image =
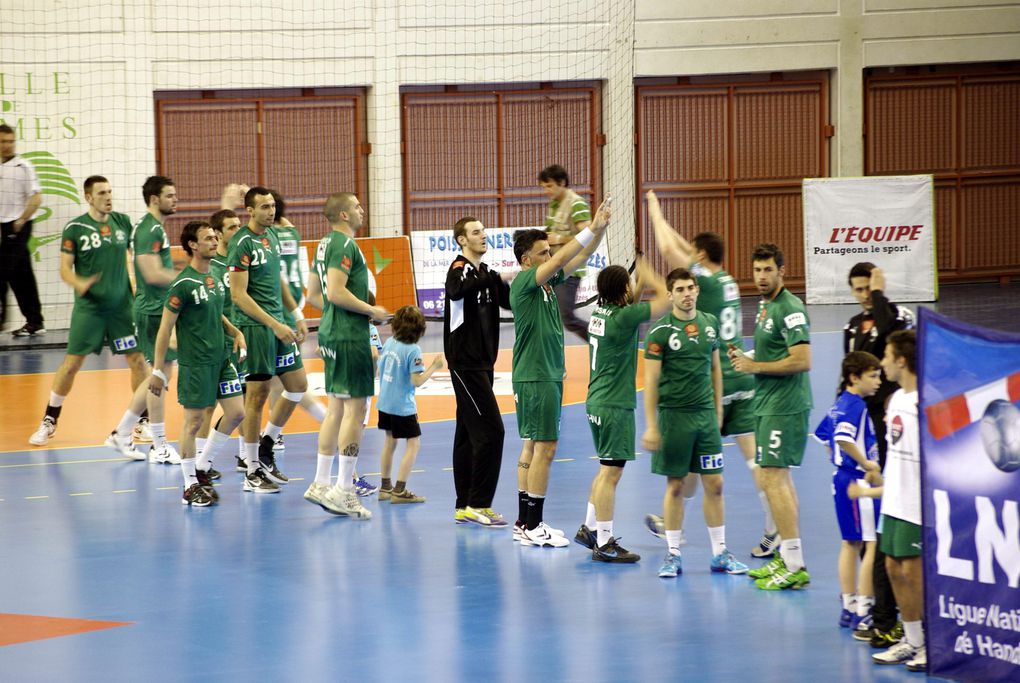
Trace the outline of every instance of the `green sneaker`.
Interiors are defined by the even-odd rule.
[[[455,508],[455,516],[454,520],[456,524],[467,524],[468,522],[467,512],[466,508]]]
[[[756,580],[770,577],[776,573],[786,569],[785,562],[777,552],[770,561],[764,565],[758,568],[747,571],[748,576]]]
[[[754,584],[760,589],[767,590],[800,589],[806,586],[810,583],[810,578],[808,572],[803,568],[795,572],[787,570],[785,567],[773,574],[769,577],[757,579]]]

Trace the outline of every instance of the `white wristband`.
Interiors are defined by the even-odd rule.
[[[593,232],[588,228],[585,228],[578,233],[574,237],[582,246],[582,248],[586,247],[594,240],[595,236]]]
[[[152,371],[152,376],[159,378],[165,385],[168,381],[167,376],[162,370],[154,368]]]
[[[297,307],[291,311],[291,313],[295,320],[295,322],[301,321],[305,319],[303,312],[300,307]]]

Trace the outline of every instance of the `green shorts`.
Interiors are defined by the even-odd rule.
[[[880,519],[879,534],[880,532],[880,550],[888,556],[895,558],[908,558],[920,556],[922,552],[922,543],[921,526],[883,514]]]
[[[131,312],[130,300],[126,299],[124,307],[108,311],[100,311],[93,306],[80,300],[75,302],[71,316],[67,350],[67,354],[81,356],[100,353],[105,345],[116,355],[141,352],[139,347]]]
[[[273,333],[271,329],[263,325],[244,325],[238,327],[245,337],[247,354],[244,364],[243,371],[245,375],[281,375],[291,371],[301,369],[303,365],[299,347],[296,343],[280,341]]]
[[[715,408],[695,411],[661,408],[658,412],[662,446],[653,454],[651,469],[654,474],[680,478],[690,473],[705,474],[720,474],[723,470],[722,442]]]
[[[612,460],[633,461],[635,457],[635,411],[632,409],[592,406],[587,408],[587,417],[595,447],[597,457],[601,460]]]
[[[563,390],[561,381],[536,381],[532,382],[513,382],[513,388],[518,428],[520,438],[536,441],[558,441],[559,435]]]
[[[760,467],[773,467],[786,468],[800,466],[803,458],[808,431],[809,410],[798,413],[783,415],[763,415],[757,416],[755,435],[757,447],[756,462]]]
[[[753,434],[755,430],[756,420],[754,412],[753,390],[748,397],[734,399],[727,403],[725,396],[723,400],[723,424],[720,433],[725,436],[737,436],[747,434]]]
[[[161,321],[162,315],[143,314],[135,310],[133,316],[139,348],[148,362],[153,363],[155,343]],[[177,350],[167,347],[166,362],[177,360]]]
[[[225,358],[220,365],[187,365],[179,364],[177,384],[178,402],[184,407],[190,409],[200,409],[214,406],[216,401],[241,394],[241,386],[235,366],[229,358]]]
[[[372,349],[370,340],[366,339],[362,342],[342,342],[326,343],[320,340],[320,354],[324,362],[325,390],[328,395],[343,398],[351,398],[370,397],[374,395],[375,365],[372,355]]]

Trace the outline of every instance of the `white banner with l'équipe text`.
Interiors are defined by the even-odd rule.
[[[870,262],[884,270],[887,284],[886,294],[891,300],[903,302],[932,301],[937,298],[937,274],[933,187],[933,177],[929,175],[881,176],[854,178],[818,178],[803,180],[803,205],[807,303],[854,303],[847,280],[850,269],[858,262]]]
[[[410,232],[411,248],[419,306],[426,316],[441,317],[444,311],[445,280],[450,265],[461,251],[450,230],[420,231]],[[482,260],[492,269],[498,272],[519,271],[520,267],[513,252],[513,233],[526,228],[486,228],[486,240],[489,248]],[[596,280],[599,272],[608,265],[608,253],[604,240],[588,259],[585,277],[581,280],[577,293],[577,302],[584,302],[596,295]]]

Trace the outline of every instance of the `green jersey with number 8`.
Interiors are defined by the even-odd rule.
[[[753,376],[736,372],[726,354],[731,344],[742,351],[743,347],[741,298],[739,287],[734,278],[723,270],[713,273],[700,264],[694,264],[691,269],[692,274],[696,277],[699,290],[697,309],[716,316],[719,322],[719,335],[724,396],[740,392],[754,390],[754,381]]]

